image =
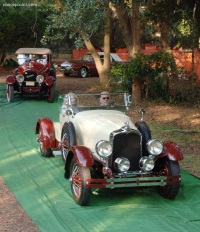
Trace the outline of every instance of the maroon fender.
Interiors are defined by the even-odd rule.
[[[161,158],[162,157],[167,156],[169,160],[176,161],[184,160],[183,159],[183,155],[180,148],[179,149],[178,145],[173,142],[163,142],[164,146],[164,150],[163,151],[157,158]]]
[[[94,161],[91,150],[88,148],[84,146],[80,146],[76,145],[78,146],[74,146],[70,149],[73,153],[75,157],[76,161],[79,166],[88,167],[92,166]]]
[[[48,86],[52,86],[54,83],[54,78],[51,76],[47,76],[45,80],[45,84]]]
[[[39,134],[40,127],[42,132],[38,137],[38,140],[43,142],[44,149],[45,148],[47,149],[52,148],[56,148],[56,144],[55,133],[54,126],[52,120],[48,118],[39,118],[37,122],[35,132],[35,134]]]
[[[16,80],[16,77],[12,75],[8,75],[10,76],[7,76],[6,83],[10,85],[11,85],[15,84]]]

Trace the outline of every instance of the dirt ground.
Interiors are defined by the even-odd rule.
[[[183,154],[188,154],[181,163],[181,168],[182,168],[188,171],[192,174],[200,178],[200,163],[199,159],[200,155],[200,145],[199,141],[200,133],[200,108],[191,108],[180,106],[161,104],[156,104],[147,102],[143,102],[142,105],[133,107],[130,112],[131,117],[139,119],[139,115],[138,112],[140,108],[144,108],[146,112],[145,119],[147,122],[160,123],[168,125],[172,125],[176,133],[180,133],[184,136],[190,136],[190,140],[195,142],[190,144],[183,142],[180,144]],[[14,232],[18,231],[22,232],[29,231],[33,232],[39,231],[34,225],[31,220],[26,214],[1,178],[0,179],[0,232]],[[97,77],[90,77],[83,79],[75,77],[64,77],[61,73],[57,73],[57,80],[56,89],[61,93],[73,92],[80,93],[98,92],[102,90]],[[7,70],[0,68],[0,83],[5,83],[7,74],[12,74],[12,69]],[[172,129],[171,133],[173,133]]]

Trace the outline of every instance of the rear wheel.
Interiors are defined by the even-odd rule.
[[[12,102],[14,98],[14,86],[10,85],[7,85],[7,98],[8,102]]]
[[[81,67],[79,71],[79,75],[82,79],[83,78],[87,77],[88,73],[88,72],[87,68],[83,67]]]
[[[70,167],[70,179],[71,189],[74,201],[79,205],[84,206],[88,204],[90,198],[91,192],[91,188],[87,188],[86,185],[86,183],[87,179],[91,178],[90,170],[88,167],[84,167],[78,166],[78,164],[76,162],[75,157],[73,157]]]
[[[40,150],[42,156],[46,158],[53,156],[52,155],[52,150],[50,149],[44,148],[43,140],[43,136],[41,128],[40,128],[39,132],[39,136]]]
[[[176,183],[178,184],[169,185],[161,187],[159,187],[159,194],[165,198],[171,199],[175,198],[179,191],[180,187],[180,183]],[[163,169],[167,177],[168,176],[176,176],[180,175],[180,167],[178,161],[176,161],[166,160],[163,165]],[[177,180],[178,182],[178,178],[176,178],[172,180]]]
[[[61,150],[62,156],[64,163],[66,162],[67,155],[69,151],[70,147],[76,145],[77,143],[76,141],[75,130],[74,126],[72,122],[68,122],[64,124],[62,132],[62,146]]]

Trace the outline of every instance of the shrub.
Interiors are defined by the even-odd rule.
[[[142,82],[143,97],[148,98],[148,97],[155,98],[160,97],[165,100],[169,98],[169,84],[167,72],[175,70],[176,67],[172,55],[168,53],[163,50],[158,52],[151,55],[147,55],[142,53],[137,53],[134,59],[127,63],[115,64],[112,68],[110,74],[112,86],[115,91],[124,90],[130,92],[131,88],[131,84],[134,80],[138,79]]]

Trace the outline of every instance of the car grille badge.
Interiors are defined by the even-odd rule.
[[[29,67],[30,69],[34,67],[33,66],[30,62],[28,65],[28,69]]]
[[[125,125],[121,128],[126,132],[130,132],[131,129],[129,125],[129,122],[125,122]]]

